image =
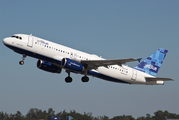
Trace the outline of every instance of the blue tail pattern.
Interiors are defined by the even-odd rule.
[[[159,70],[159,69],[161,66],[165,57],[166,57],[166,53],[169,51],[162,48],[161,48],[159,49],[146,59],[137,66],[135,67],[134,68],[141,71],[151,75],[154,76],[156,76]]]

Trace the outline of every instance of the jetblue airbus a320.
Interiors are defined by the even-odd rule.
[[[168,51],[168,50],[160,48],[150,56],[133,68],[123,65],[128,62],[137,61],[138,59],[131,58],[127,59],[106,60],[93,54],[86,53],[58,44],[30,35],[22,34],[15,34],[14,36],[8,37],[3,40],[4,45],[18,53],[23,55],[22,60],[18,63],[23,66],[26,56],[33,57],[39,59],[37,62],[37,67],[42,70],[53,73],[61,74],[62,68],[65,69],[68,75],[65,79],[66,83],[71,83],[72,79],[70,75],[71,72],[75,73],[79,73],[84,75],[81,80],[84,82],[89,82],[89,76],[97,77],[105,80],[120,83],[132,84],[151,85],[163,85],[165,80],[166,81],[174,80],[170,78],[160,78],[156,77],[159,70]]]

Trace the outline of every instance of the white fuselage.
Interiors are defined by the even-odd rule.
[[[55,60],[60,61],[64,58],[67,58],[72,59],[77,61],[84,60],[106,60],[96,55],[90,54],[73,49],[65,46],[48,41],[34,36],[22,34],[16,34],[16,36],[20,36],[21,38],[22,39],[15,37],[9,37],[4,39],[3,41],[6,46],[21,54],[25,54],[29,56],[47,61],[59,67],[64,68],[59,64],[53,61]],[[90,70],[96,73],[101,75],[103,77],[97,76],[95,76],[109,81],[116,82],[132,84],[141,84],[150,85],[163,84],[163,81],[149,81],[151,82],[146,81],[145,77],[154,77],[150,75],[130,67],[122,65],[123,66],[115,65],[110,65],[106,67],[103,67],[103,66]],[[89,73],[88,75],[94,75]]]

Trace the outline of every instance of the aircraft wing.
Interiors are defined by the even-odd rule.
[[[157,78],[149,77],[145,77],[146,81],[173,81],[173,79],[169,78]]]
[[[86,67],[89,69],[96,69],[101,66],[107,67],[109,65],[117,65],[122,66],[122,64],[126,64],[124,63],[129,62],[137,61],[139,60],[132,58],[128,58],[130,59],[122,59],[108,60],[82,60],[81,63]]]

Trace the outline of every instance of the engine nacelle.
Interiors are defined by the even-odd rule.
[[[84,72],[85,70],[84,66],[80,63],[74,60],[67,58],[63,58],[62,61],[62,65],[63,67],[71,70],[80,72]]]
[[[60,74],[62,70],[62,68],[60,68],[48,62],[42,60],[38,60],[37,63],[37,67],[42,70],[49,72],[55,73],[59,73]]]

